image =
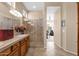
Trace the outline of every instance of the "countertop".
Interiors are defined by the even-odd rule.
[[[0,41],[0,52],[3,51],[11,46],[16,43],[20,41],[26,37],[30,35],[28,34],[24,34],[20,35],[14,36],[14,38],[4,41]]]

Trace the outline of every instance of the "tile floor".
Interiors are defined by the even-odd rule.
[[[48,40],[47,38],[47,47],[45,48],[29,48],[29,50],[26,56],[75,56],[71,54],[66,52],[59,48],[55,45],[53,39],[54,41],[54,37],[52,35],[51,38],[50,36]]]

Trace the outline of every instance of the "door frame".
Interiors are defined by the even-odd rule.
[[[78,36],[77,41],[77,54],[79,57],[79,2],[77,2],[77,16],[78,14],[77,21],[77,31],[78,29],[77,38]]]

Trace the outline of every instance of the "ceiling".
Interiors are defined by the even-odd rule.
[[[54,7],[47,7],[47,13],[50,14],[54,13],[61,7],[54,6],[56,7],[52,6]]]
[[[44,3],[42,2],[23,2],[24,5],[28,11],[42,11],[44,7]]]

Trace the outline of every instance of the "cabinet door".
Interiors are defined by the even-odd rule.
[[[19,56],[20,54],[19,48],[20,50],[19,46],[19,42],[15,43],[12,47],[12,51],[10,55],[9,53],[9,56]]]
[[[25,41],[26,49],[26,54],[27,54],[30,44],[29,35],[26,39],[25,37]]]
[[[19,56],[18,50],[14,50],[9,56]]]
[[[1,52],[0,51],[0,56],[6,56],[10,54],[11,52],[11,47],[7,49]]]
[[[21,47],[21,56],[24,56],[26,53],[26,45],[24,43]]]
[[[19,56],[17,51],[11,56]]]
[[[25,37],[26,47],[27,48],[29,48],[30,44],[29,35],[26,39]]]
[[[26,37],[22,42],[24,43],[21,43],[21,55],[23,56],[27,54],[29,47],[29,38],[27,39]]]

